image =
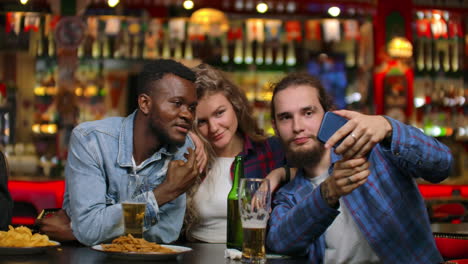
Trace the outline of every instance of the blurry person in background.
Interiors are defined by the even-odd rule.
[[[295,179],[278,190],[274,198],[269,231],[267,237],[267,246],[275,252],[291,255],[306,255],[311,263],[436,263],[443,261],[435,245],[424,201],[419,192],[415,179],[420,177],[435,183],[444,180],[449,174],[453,160],[449,148],[435,139],[424,134],[418,129],[387,117],[374,115],[364,115],[357,112],[342,110],[334,112],[349,120],[324,145],[317,140],[317,134],[325,112],[331,110],[331,103],[321,83],[315,78],[306,74],[289,74],[274,86],[271,108],[274,128],[286,148],[288,162],[298,168]],[[334,150],[330,147],[343,140]]]
[[[11,196],[8,189],[8,179],[9,173],[8,164],[4,153],[0,150],[0,213],[0,230],[8,230],[8,226],[11,222],[12,215],[13,203]]]
[[[140,194],[145,193],[149,196],[146,206],[144,225],[144,239],[160,243],[170,243],[178,238],[183,223],[186,204],[185,191],[191,186],[206,163],[206,156],[202,147],[193,152],[194,143],[188,134],[194,120],[197,98],[194,83],[195,73],[185,66],[172,60],[157,59],[147,64],[139,75],[138,96],[138,109],[127,117],[115,117],[80,124],[72,132],[65,173],[66,181],[66,189],[63,207],[65,211],[60,211],[56,217],[48,217],[38,222],[41,230],[53,238],[58,237],[67,240],[72,236],[85,245],[95,245],[124,234],[124,227],[122,219],[122,188],[127,185],[133,175],[147,177],[148,184],[139,189]]]
[[[185,222],[186,239],[214,243],[226,243],[227,215],[227,196],[232,186],[233,172],[233,162],[236,155],[242,155],[244,159],[244,178],[265,178],[273,169],[280,168],[277,173],[269,174],[272,189],[276,188],[281,182],[286,180],[285,171],[281,167],[285,164],[284,153],[281,143],[277,137],[266,137],[260,130],[252,113],[253,109],[242,90],[226,77],[225,73],[206,64],[202,64],[193,68],[197,76],[196,85],[198,100],[195,130],[200,137],[205,143],[208,155],[208,162],[206,174],[188,191],[187,210]]]

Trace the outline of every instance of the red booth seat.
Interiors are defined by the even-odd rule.
[[[458,186],[448,185],[433,185],[429,184],[425,185],[426,184],[422,184],[418,185],[421,195],[425,198],[447,197],[449,197],[453,196],[455,190],[459,189],[459,187]]]
[[[468,198],[468,186],[464,185],[462,186],[460,186],[460,195],[465,198]]]
[[[62,208],[63,198],[65,188],[65,184],[64,180],[46,181],[37,182],[31,181],[20,181],[10,180],[8,183],[8,188],[12,197],[13,201],[28,203],[34,206],[37,212],[41,212],[44,208]],[[34,218],[13,216],[12,224],[19,225],[32,225],[34,222]]]

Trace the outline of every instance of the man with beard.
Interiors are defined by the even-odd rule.
[[[150,241],[169,243],[177,239],[182,226],[185,209],[185,192],[194,182],[197,176],[206,163],[206,156],[203,151],[195,153],[193,141],[187,134],[191,128],[197,103],[197,98],[194,84],[195,75],[190,69],[179,63],[171,60],[156,60],[145,66],[139,76],[138,97],[138,109],[126,118],[114,117],[80,124],[72,132],[68,157],[65,173],[66,179],[66,190],[63,207],[65,211],[61,211],[57,216],[39,221],[42,231],[54,238],[57,237],[62,240],[71,240],[75,238],[83,244],[92,246],[124,234],[124,227],[122,217],[122,190],[135,175],[146,178],[147,185],[138,190],[148,196],[144,224],[144,238]],[[72,221],[70,225],[68,215]]]
[[[293,255],[307,255],[310,263],[438,263],[443,261],[434,242],[425,206],[414,179],[420,177],[432,182],[442,181],[449,173],[453,159],[448,147],[425,135],[417,129],[384,116],[372,116],[344,110],[334,112],[350,120],[323,145],[316,138],[324,113],[330,109],[331,105],[324,89],[318,80],[306,74],[290,74],[275,85],[272,100],[272,117],[275,129],[286,147],[288,161],[299,168],[294,180],[279,190],[274,199],[269,232],[267,236],[267,246],[275,252]],[[342,139],[342,143],[332,151],[331,146]]]

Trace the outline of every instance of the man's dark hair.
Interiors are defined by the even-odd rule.
[[[273,85],[273,95],[271,101],[271,116],[272,120],[275,120],[275,107],[274,100],[277,93],[288,88],[292,86],[306,85],[318,90],[319,101],[325,112],[334,109],[333,103],[319,79],[306,73],[291,73],[282,79],[277,83]]]
[[[180,63],[173,60],[167,59],[157,59],[145,65],[139,75],[137,95],[146,94],[150,94],[150,89],[152,82],[160,80],[164,77],[165,74],[173,74],[177,76],[192,82],[195,82],[196,76],[194,72],[189,68]]]

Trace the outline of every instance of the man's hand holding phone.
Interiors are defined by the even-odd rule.
[[[325,143],[325,147],[328,148],[335,147],[335,153],[341,155],[346,159],[353,158],[366,157],[373,147],[384,139],[392,134],[392,127],[388,120],[382,116],[374,115],[365,115],[357,112],[345,110],[338,110],[340,111],[328,112],[326,113],[322,122],[320,130],[319,129],[318,139]],[[322,132],[323,135],[320,134],[322,130],[328,132],[326,133]],[[326,116],[328,115],[333,116],[332,118]],[[341,119],[348,120],[345,122]]]

